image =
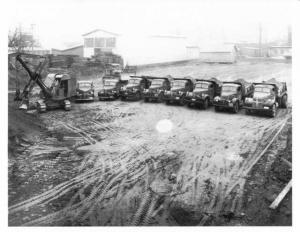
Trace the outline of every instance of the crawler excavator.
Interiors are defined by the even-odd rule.
[[[17,54],[16,59],[23,67],[29,75],[30,79],[28,83],[25,86],[22,93],[16,98],[22,101],[20,109],[28,110],[29,98],[29,93],[32,89],[36,83],[40,88],[42,93],[42,99],[38,100],[36,104],[38,112],[44,112],[48,110],[63,108],[67,111],[71,109],[71,104],[70,100],[76,93],[76,79],[67,74],[53,73],[48,74],[47,79],[51,81],[51,85],[49,86],[46,85],[41,76],[41,72],[47,61],[45,58],[43,63],[41,61],[35,71],[30,70],[30,69],[26,63],[21,57],[21,54]]]

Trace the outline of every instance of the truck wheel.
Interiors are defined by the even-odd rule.
[[[271,113],[271,117],[274,118],[276,115],[276,110],[277,112],[276,105],[277,104],[273,104]]]
[[[247,109],[245,111],[246,115],[250,115],[252,113],[251,110]]]
[[[179,104],[182,106],[184,106],[184,98],[182,98],[184,97],[180,98]]]
[[[44,104],[37,103],[37,111],[40,113],[46,112],[46,105]]]
[[[149,99],[148,98],[144,98],[144,102],[149,102]]]
[[[287,95],[285,95],[282,97],[281,104],[281,108],[287,108]]]
[[[70,101],[64,101],[64,109],[67,111],[71,110],[71,105]]]
[[[161,92],[158,97],[158,101],[159,103],[163,102],[163,94]]]
[[[166,104],[169,105],[170,105],[170,100],[166,100]]]
[[[121,96],[121,101],[125,101],[126,100],[124,96]]]
[[[236,102],[233,107],[233,111],[234,113],[238,113],[239,109],[239,104],[240,103]]]
[[[203,104],[203,109],[207,109],[209,104],[209,102],[207,98],[206,98]]]
[[[141,100],[142,98],[142,96],[140,92],[138,93],[137,94],[137,100]]]
[[[219,106],[215,106],[214,108],[216,112],[219,112],[220,111],[220,107]]]

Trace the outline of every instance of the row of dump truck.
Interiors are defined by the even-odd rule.
[[[194,78],[190,77],[180,78],[174,78],[170,76],[161,77],[129,75],[125,79],[123,75],[130,73],[129,69],[127,73],[114,67],[111,71],[102,78],[103,82],[102,87],[98,93],[99,100],[111,100],[119,98],[122,100],[143,100],[146,102],[152,101],[183,105],[187,104],[190,107],[198,107],[206,109],[210,106],[214,106],[215,111],[230,110],[237,114],[242,107],[247,114],[258,112],[262,112],[272,117],[276,116],[277,108],[287,108],[287,88],[285,82],[278,82],[274,79],[257,83],[249,83],[242,79],[231,81],[220,81],[215,78]],[[30,78],[22,93],[16,93],[16,99],[22,100],[21,109],[27,109],[29,102],[28,95],[34,84],[38,84],[44,97],[37,102],[37,108],[40,113],[50,109],[61,108],[68,110],[72,109],[70,100],[75,97],[75,101],[94,101],[95,97],[94,85],[92,81],[79,81],[66,74],[49,74],[45,80],[42,80],[40,73],[43,66],[42,62],[33,72],[18,54],[16,58],[27,72]]]
[[[129,100],[143,100],[147,102],[153,101],[158,102],[164,102],[168,104],[188,105],[190,107],[197,107],[206,109],[210,106],[214,107],[215,111],[229,110],[237,114],[243,107],[247,115],[256,112],[261,112],[274,118],[278,108],[287,108],[287,90],[286,83],[282,82],[278,82],[274,79],[257,83],[249,83],[242,79],[231,81],[226,81],[222,82],[215,78],[202,78],[196,79],[191,77],[179,78],[174,78],[170,76],[163,77],[145,76],[130,76],[129,80],[125,81],[118,76],[105,76],[103,79],[103,85],[98,94],[99,100],[112,100],[120,98],[122,101]]]

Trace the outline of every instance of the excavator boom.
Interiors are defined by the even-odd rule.
[[[23,60],[22,61],[21,55],[17,55],[16,58],[27,72],[31,79],[31,80],[28,85],[29,86],[31,81],[33,81],[37,83],[37,84],[41,89],[45,97],[51,97],[51,92],[50,90],[45,84],[42,80],[40,74],[41,70],[44,65],[39,65],[36,72],[32,72]]]

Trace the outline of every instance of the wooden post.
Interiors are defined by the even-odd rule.
[[[290,180],[290,181],[281,192],[277,197],[272,203],[269,207],[269,208],[274,209],[276,209],[280,203],[284,198],[291,188],[292,186],[292,180]]]

